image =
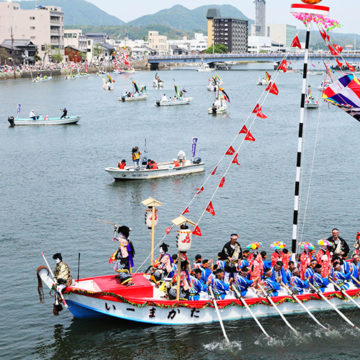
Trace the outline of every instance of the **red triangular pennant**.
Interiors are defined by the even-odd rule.
[[[169,227],[168,227],[165,229],[165,233],[168,234],[169,234],[172,228],[172,226]]]
[[[250,130],[246,135],[244,139],[245,140],[251,141],[255,141],[255,139],[250,132]]]
[[[255,108],[253,109],[252,113],[257,113],[258,110],[260,106],[258,105],[260,104],[256,104]]]
[[[215,216],[215,212],[211,201],[210,201],[206,209],[206,211],[210,213],[211,215]]]
[[[283,59],[278,68],[278,70],[282,70],[284,73],[287,72],[287,60],[285,59]]]
[[[211,175],[215,175],[215,174],[217,170],[217,166],[216,166],[211,173]]]
[[[221,179],[218,187],[221,188],[224,186],[225,181],[225,177],[221,177],[223,178]]]
[[[345,61],[346,64],[350,71],[353,72],[355,71],[355,68],[351,65]]]
[[[196,226],[192,232],[192,234],[198,236],[202,236],[200,228],[197,226]]]
[[[244,125],[240,131],[239,134],[243,134],[242,133],[246,134],[248,131],[247,127]]]
[[[201,188],[197,188],[196,191],[197,189],[196,195],[200,194],[204,189],[203,185]]]
[[[279,93],[278,89],[275,83],[271,82],[270,82],[265,90],[265,91],[269,91],[269,93],[276,95],[280,94]]]
[[[320,32],[320,34],[322,38],[324,41],[327,40],[329,41],[330,37],[329,36],[326,32],[327,31],[323,31],[319,30]]]
[[[301,44],[297,35],[293,40],[291,46],[294,47],[299,47],[297,48],[301,49]]]
[[[343,47],[339,45],[333,44],[334,49],[340,54],[342,52],[343,48]]]
[[[261,106],[257,114],[257,117],[264,119],[268,118],[267,117],[262,111],[262,107]]]
[[[328,47],[330,51],[331,54],[335,56],[339,55],[334,49],[331,45],[328,45]]]
[[[189,207],[187,207],[182,213],[182,214],[189,213]]]
[[[343,63],[341,63],[337,58],[336,61],[338,65],[340,68],[341,69],[343,65]]]
[[[233,155],[235,152],[234,148],[233,148],[231,145],[225,154],[226,155]]]
[[[241,164],[238,162],[238,154],[237,152],[234,158],[233,157],[232,163],[239,165]]]

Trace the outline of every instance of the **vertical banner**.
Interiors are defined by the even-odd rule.
[[[18,104],[17,109],[17,115],[19,115],[21,110],[21,104]]]
[[[193,137],[192,140],[192,157],[194,158],[195,156],[197,143],[198,139],[197,137]]]

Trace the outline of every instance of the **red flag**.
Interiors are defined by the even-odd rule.
[[[182,213],[182,214],[189,213],[189,207],[187,207]]]
[[[265,90],[265,91],[269,91],[269,93],[276,95],[280,94],[279,93],[278,89],[275,83],[271,82],[270,82]]]
[[[264,119],[268,118],[267,117],[262,111],[262,107],[261,106],[257,114],[257,117]]]
[[[196,195],[200,194],[204,189],[203,185],[201,188],[197,188],[196,191],[197,189]]]
[[[244,125],[240,131],[239,134],[243,134],[242,133],[246,134],[248,131],[247,127]]]
[[[334,49],[340,54],[342,52],[343,48],[343,47],[339,45],[333,44]]]
[[[165,233],[168,234],[169,234],[172,228],[172,226],[169,227],[168,227],[165,229]]]
[[[250,132],[250,130],[246,135],[244,139],[245,140],[251,141],[255,141],[255,139]]]
[[[202,236],[200,228],[197,226],[196,226],[193,231],[192,233],[193,235]]]
[[[323,31],[319,30],[320,32],[320,34],[322,38],[324,41],[327,40],[329,41],[330,37],[329,36],[326,32],[327,31]]]
[[[222,177],[221,181],[220,182],[218,187],[221,188],[224,186],[225,181],[225,177]]]
[[[258,105],[260,104],[256,104],[256,105],[253,111],[251,112],[253,113],[257,113],[258,110],[260,106]]]
[[[210,201],[206,209],[206,211],[210,213],[211,215],[215,216],[215,212],[211,201]]]
[[[301,44],[297,35],[293,40],[291,46],[294,47],[299,47],[297,48],[301,49]]]
[[[231,145],[225,154],[226,155],[233,155],[235,152],[234,148],[233,148]]]
[[[340,55],[336,52],[338,51],[335,51],[333,47],[329,45],[328,46],[328,47],[330,51],[331,54],[335,56]]]
[[[337,58],[336,61],[338,65],[340,68],[341,69],[343,65],[343,63],[341,63]]]
[[[357,236],[356,239],[359,240],[360,240],[360,232],[357,232]]]
[[[241,164],[238,162],[238,154],[237,152],[234,158],[233,157],[232,163],[239,165]]]
[[[351,65],[345,61],[346,64],[350,71],[353,72],[355,71],[355,68]]]
[[[283,59],[278,68],[278,70],[282,70],[284,73],[287,72],[287,60],[285,59]]]
[[[216,166],[211,173],[211,175],[215,175],[215,174],[217,170],[217,166]]]

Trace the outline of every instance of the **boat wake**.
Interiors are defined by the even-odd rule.
[[[208,351],[212,351],[216,350],[220,351],[229,350],[235,350],[240,351],[242,350],[242,346],[240,341],[231,341],[229,345],[224,339],[223,341],[217,342],[219,341],[208,343],[210,344],[205,344],[203,345],[206,350]]]

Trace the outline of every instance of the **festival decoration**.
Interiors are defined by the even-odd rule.
[[[300,0],[303,2],[307,4],[311,4],[312,5],[320,3],[322,0]]]
[[[206,211],[210,213],[211,215],[215,216],[215,212],[214,208],[212,204],[212,201],[210,201],[206,209]]]
[[[301,45],[300,41],[298,37],[299,36],[295,36],[295,37],[292,42],[291,47],[298,47],[300,49],[302,48]]]
[[[234,148],[233,148],[231,145],[225,154],[226,155],[233,155],[235,152]]]
[[[187,208],[182,212],[182,214],[189,213],[189,207],[185,207]]]
[[[145,223],[149,230],[150,228],[151,230],[152,226],[156,227],[158,223],[158,209],[155,209],[154,213],[154,223],[153,220],[153,211],[151,207],[150,207],[145,210]]]
[[[278,68],[278,70],[280,70],[284,72],[285,74],[287,71],[287,60],[285,59],[283,59],[280,64]]]
[[[274,250],[281,250],[285,248],[286,248],[286,244],[280,241],[279,241],[272,243],[270,246],[271,249]]]
[[[321,239],[319,240],[318,241],[318,245],[321,246],[331,246],[332,244],[326,239]]]
[[[184,252],[188,251],[191,247],[192,235],[191,231],[187,225],[183,224],[177,231],[176,242],[178,251],[183,252]]]
[[[255,108],[253,109],[252,113],[256,114],[258,111],[260,107],[259,104],[256,104]],[[242,129],[239,133],[239,134],[242,133],[246,133],[247,131],[247,129],[245,125],[244,125]]]
[[[259,107],[258,111],[256,116],[262,119],[266,119],[267,117],[262,111],[262,107]]]
[[[250,132],[251,131],[248,131],[244,139],[244,140],[251,141],[255,141],[255,139]]]
[[[173,226],[170,226],[165,229],[165,233],[168,235],[172,229]]]
[[[204,192],[204,187],[203,186],[200,188],[196,188],[197,192],[196,191],[196,195],[199,195],[203,190]]]
[[[221,179],[218,187],[221,188],[224,186],[225,181],[225,177],[222,177]]]
[[[279,93],[278,89],[275,83],[274,82],[270,82],[266,89],[265,90],[265,91],[269,91],[269,93],[276,95],[280,94]]]
[[[192,234],[198,236],[202,236],[202,234],[200,229],[197,225],[192,232]]]
[[[308,252],[313,251],[315,249],[314,245],[309,242],[300,242],[299,247],[301,249]]]
[[[239,165],[241,164],[238,162],[238,154],[237,152],[232,161],[232,163]]]
[[[254,250],[258,249],[262,247],[262,243],[260,242],[252,242],[254,243],[250,243],[247,247],[248,250]]]
[[[217,170],[217,166],[212,170],[211,175],[215,175]]]
[[[340,69],[342,68],[343,64],[344,63],[341,63],[337,58],[336,61]]]
[[[239,130],[239,134],[245,133],[244,134],[248,133],[248,130],[246,126],[244,125],[240,131]]]

